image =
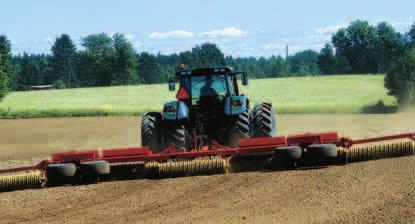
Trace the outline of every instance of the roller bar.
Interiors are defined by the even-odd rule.
[[[78,164],[82,162],[90,161],[105,160],[111,164],[120,163],[148,162],[152,161],[161,162],[172,160],[190,160],[205,157],[215,157],[228,158],[234,156],[265,155],[273,154],[274,149],[279,147],[292,146],[298,146],[304,148],[313,144],[334,144],[339,147],[344,147],[343,151],[348,151],[352,146],[362,144],[402,139],[408,139],[415,142],[415,133],[406,133],[379,137],[358,139],[354,140],[349,138],[341,137],[335,132],[326,132],[324,133],[309,133],[298,135],[281,136],[260,138],[253,138],[240,140],[239,147],[233,148],[222,146],[214,142],[210,148],[199,150],[194,150],[187,152],[177,152],[174,145],[171,146],[159,153],[155,154],[147,147],[114,148],[101,150],[90,150],[74,151],[53,153],[50,160],[44,160],[37,164],[32,166],[27,166],[5,169],[0,169],[0,174],[20,172],[33,170],[37,170],[44,172],[46,168],[49,164],[62,163],[73,163]]]
[[[407,139],[415,141],[415,132],[413,133],[406,133],[395,135],[383,136],[381,137],[367,138],[355,140],[349,140],[350,142],[349,144],[353,145],[369,143],[384,141],[400,139]]]

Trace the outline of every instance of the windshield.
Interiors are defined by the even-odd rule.
[[[227,92],[227,87],[226,76],[222,75],[211,75],[207,76],[197,76],[191,77],[191,91],[192,99],[198,99],[202,96],[226,96]]]

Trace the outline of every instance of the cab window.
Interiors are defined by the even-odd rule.
[[[224,97],[228,95],[227,84],[226,76],[224,75],[210,75],[208,76],[195,76],[191,77],[191,89],[192,101],[193,105],[201,96],[222,96]]]

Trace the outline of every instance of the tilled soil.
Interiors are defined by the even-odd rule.
[[[28,190],[0,193],[0,223],[184,223],[380,223],[415,223],[415,157],[398,158],[358,163],[348,165],[316,169],[275,172],[256,172],[209,176],[191,177],[157,180],[138,180],[109,182],[90,185]],[[4,167],[31,162],[35,159],[49,155],[51,151],[83,148],[133,146],[137,144],[139,117],[104,117],[102,118],[71,118],[16,120],[0,120],[0,166]],[[355,137],[367,137],[415,130],[415,116],[411,114],[394,114],[392,115],[280,115],[278,126],[280,133],[287,134],[306,132],[338,130],[340,134]]]

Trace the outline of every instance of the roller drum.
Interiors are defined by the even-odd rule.
[[[40,171],[34,171],[36,172],[24,173],[19,173],[2,176],[0,176],[0,192],[5,191],[15,190],[18,189],[31,188],[42,187],[45,182],[45,179]]]
[[[147,162],[144,167],[145,167],[146,177],[151,178],[158,178],[179,177],[188,176],[207,175],[225,173],[227,169],[228,164],[227,160],[220,158],[209,159],[186,160],[178,161],[170,161],[162,163],[154,162]]]
[[[339,150],[339,157],[340,161],[345,163],[363,161],[380,159],[387,158],[403,156],[414,155],[415,153],[415,142],[411,141],[404,141],[404,142],[382,143],[384,144],[371,145],[365,146],[353,147],[349,149],[345,149]]]

